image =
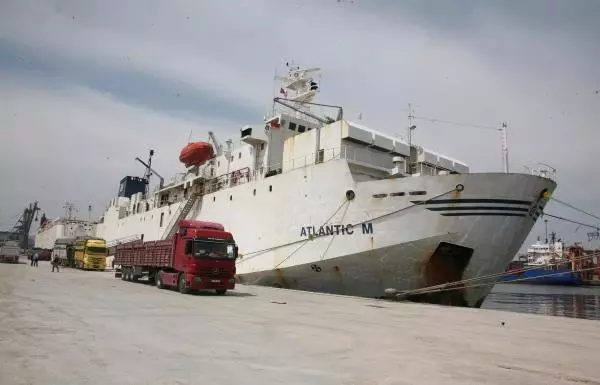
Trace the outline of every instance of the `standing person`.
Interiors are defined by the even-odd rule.
[[[52,258],[51,262],[52,266],[52,272],[54,272],[55,267],[58,273],[59,271],[59,261],[57,256],[55,254]]]
[[[37,267],[38,265],[39,258],[39,254],[36,252],[35,254],[34,252],[33,259],[33,266]]]
[[[28,258],[30,261],[30,266],[33,266],[34,265],[33,256],[34,255],[29,255]]]

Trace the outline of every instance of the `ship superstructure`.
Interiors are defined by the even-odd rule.
[[[59,217],[52,219],[47,219],[43,217],[35,237],[34,247],[49,250],[53,249],[56,241],[65,238],[72,238],[89,236],[93,236],[97,231],[96,226],[98,225],[94,222],[66,217]]]

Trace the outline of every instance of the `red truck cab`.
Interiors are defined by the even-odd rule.
[[[212,222],[189,220],[179,220],[178,225],[178,230],[172,238],[167,240],[146,242],[136,241],[117,246],[114,263],[122,265],[122,280],[135,281],[139,278],[145,276],[159,288],[176,287],[181,293],[187,293],[193,290],[214,290],[219,294],[223,294],[228,290],[234,289],[236,272],[235,263],[238,252],[238,248],[231,233],[225,231],[224,226],[220,224]]]

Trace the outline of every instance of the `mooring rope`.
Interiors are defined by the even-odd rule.
[[[542,266],[535,266],[504,272],[490,274],[457,281],[450,282],[407,291],[396,294],[398,296],[403,296],[428,293],[433,290],[441,289],[442,292],[445,289],[455,289],[454,286],[459,286],[458,288],[464,288],[463,284],[465,283],[491,279],[520,273],[533,270],[538,270],[545,267],[561,265],[567,263],[577,262],[592,258],[600,255],[600,252],[577,257],[567,261],[550,263]],[[480,285],[492,285],[498,283],[495,281],[494,282],[490,282]],[[535,279],[540,277],[532,277],[526,279]],[[564,274],[569,272],[562,272],[559,274]],[[504,281],[508,283],[513,281]]]

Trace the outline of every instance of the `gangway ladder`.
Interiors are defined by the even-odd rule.
[[[135,241],[141,239],[141,234],[136,234],[124,237],[113,240],[107,243],[106,247],[109,248],[114,247],[121,244],[130,242]]]
[[[180,219],[184,219],[190,211],[196,202],[196,200],[200,197],[201,193],[193,193],[188,199],[184,205],[181,205],[167,226],[161,238],[163,240],[167,239],[173,236],[177,230],[176,224],[178,223]]]

